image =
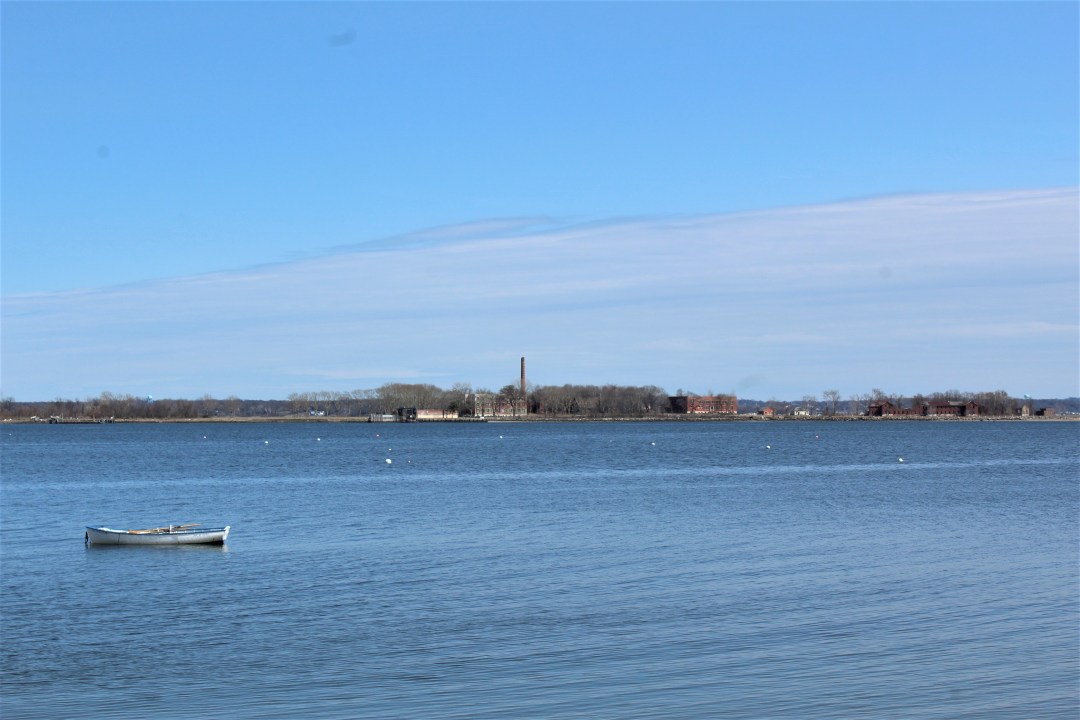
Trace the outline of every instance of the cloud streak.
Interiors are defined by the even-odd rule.
[[[497,220],[415,233],[410,238],[342,249],[325,256],[243,270],[73,292],[7,296],[3,303],[3,393],[21,400],[85,396],[107,391],[163,396],[229,395],[279,397],[301,390],[348,390],[401,380],[500,386],[515,379],[517,356],[528,355],[532,380],[539,383],[606,382],[727,390],[751,375],[762,394],[790,398],[840,385],[843,392],[862,392],[874,386],[907,393],[958,386],[1056,395],[1077,393],[1078,191],[1071,189],[882,197],[834,204],[712,216],[634,219],[560,227],[539,220]]]

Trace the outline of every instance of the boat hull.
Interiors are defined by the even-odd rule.
[[[145,532],[139,533],[126,530],[118,530],[102,527],[88,527],[85,533],[85,543],[97,545],[152,545],[161,546],[199,544],[223,544],[226,540],[230,530],[229,526],[221,528],[183,529],[166,532]]]

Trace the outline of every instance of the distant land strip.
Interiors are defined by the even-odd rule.
[[[121,422],[397,422],[673,421],[678,422],[769,420],[891,421],[896,420],[1080,420],[1080,398],[1016,398],[1003,391],[970,393],[953,390],[905,397],[876,390],[843,398],[838,390],[827,390],[820,396],[808,394],[796,401],[739,399],[733,394],[699,394],[679,389],[674,396],[655,386],[578,385],[532,386],[523,382],[494,391],[458,383],[448,390],[433,385],[393,383],[369,390],[294,393],[284,400],[217,399],[207,395],[194,399],[155,398],[107,393],[83,400],[20,401],[0,397],[0,419],[6,422],[69,424]]]

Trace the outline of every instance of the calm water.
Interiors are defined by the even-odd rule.
[[[369,424],[16,426],[2,427],[2,700],[3,718],[167,718],[194,715],[239,718],[1073,718],[1080,714],[1078,615],[1078,423],[762,423],[374,425]],[[84,524],[136,527],[172,522],[233,525],[226,548],[83,547]]]

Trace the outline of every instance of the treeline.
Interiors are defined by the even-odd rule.
[[[522,400],[519,385],[507,385],[497,391],[459,383],[447,389],[428,384],[389,383],[374,389],[293,393],[283,400],[248,400],[233,396],[221,399],[205,395],[197,399],[144,398],[107,392],[84,400],[58,399],[36,402],[21,402],[8,398],[0,399],[0,416],[11,419],[83,418],[87,419],[174,420],[186,419],[323,417],[365,418],[371,415],[392,414],[401,408],[444,410],[465,417],[473,415],[478,395],[490,407],[520,407]],[[659,416],[667,411],[668,397],[664,389],[653,386],[637,387],[608,385],[565,385],[561,386],[527,386],[525,401],[529,414],[553,417],[575,416],[591,418]]]
[[[657,418],[670,412],[668,393],[658,386],[581,385],[527,386],[524,401],[518,385],[507,385],[496,391],[460,383],[446,389],[428,384],[389,383],[374,389],[293,393],[283,400],[252,400],[231,396],[221,399],[205,395],[196,399],[153,399],[106,392],[86,400],[55,399],[50,401],[22,402],[7,398],[0,399],[0,417],[15,420],[59,418],[98,420],[182,420],[222,418],[259,419],[312,417],[365,418],[371,415],[395,413],[399,407],[440,410],[466,417],[473,414],[478,396],[491,407],[518,407],[525,402],[529,415],[545,418]],[[843,397],[838,390],[825,390],[820,397],[811,394],[794,401],[739,399],[739,413],[753,413],[770,406],[777,415],[807,414],[820,417],[864,415],[871,404],[887,401],[903,408],[935,401],[975,401],[990,415],[1006,416],[1017,415],[1026,403],[1035,408],[1053,408],[1057,414],[1080,413],[1080,398],[1052,399],[1013,398],[1006,391],[978,392],[949,391],[903,396],[875,389]],[[675,395],[698,395],[679,389]]]
[[[953,389],[941,392],[905,396],[875,388],[868,393],[855,393],[843,398],[838,390],[827,390],[819,397],[813,394],[805,395],[795,403],[776,401],[740,401],[740,410],[750,412],[766,407],[772,407],[780,414],[790,413],[796,408],[807,408],[812,415],[830,416],[841,415],[864,415],[871,405],[887,402],[899,407],[919,407],[925,403],[959,401],[977,403],[987,415],[1006,416],[1019,414],[1025,404],[1040,408],[1050,407],[1061,413],[1080,411],[1080,402],[1077,398],[1057,399],[1036,399],[1011,397],[1005,390],[974,392],[965,392]]]
[[[770,406],[779,415],[795,414],[799,410],[805,409],[813,416],[860,416],[866,414],[871,405],[888,402],[896,406],[905,408],[918,407],[926,403],[958,401],[965,402],[973,401],[982,408],[984,414],[994,416],[1013,416],[1021,414],[1022,409],[1026,404],[1033,410],[1047,408],[1054,410],[1057,414],[1080,414],[1080,397],[1039,399],[1013,397],[1003,390],[975,392],[951,390],[923,394],[905,395],[887,392],[876,388],[867,393],[855,393],[843,397],[838,390],[827,390],[819,396],[812,394],[805,395],[797,401],[783,401],[772,399],[765,401],[739,399],[740,412],[755,412]]]

